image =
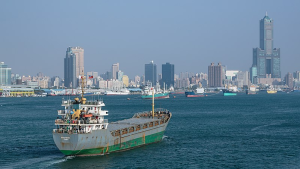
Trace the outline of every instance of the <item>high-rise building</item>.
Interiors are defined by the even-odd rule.
[[[208,86],[211,87],[222,87],[223,85],[222,86],[223,76],[224,76],[223,73],[223,69],[224,69],[222,65],[220,64],[222,63],[218,63],[218,65],[214,65],[214,63],[211,63],[210,67],[209,65],[208,68]]]
[[[250,70],[252,83],[254,83],[254,79],[258,77],[258,83],[268,80],[263,80],[266,78],[271,78],[275,81],[280,81],[281,76],[280,65],[280,49],[278,48],[273,48],[273,19],[269,18],[270,17],[266,14],[264,18],[260,20],[260,39],[260,47],[258,48],[254,48],[253,51],[253,62],[251,70]],[[253,76],[255,76],[254,71],[256,71],[256,77]]]
[[[116,72],[116,76],[117,74],[116,78],[118,81],[122,81],[122,79],[124,74],[125,73],[119,70],[120,71]]]
[[[288,72],[285,77],[285,83],[289,88],[291,91],[293,88],[293,77],[292,73],[290,73]]]
[[[300,81],[300,71],[297,71],[293,73],[293,77],[295,81]]]
[[[157,79],[157,71],[156,64],[152,63],[154,62],[152,60],[149,64],[145,64],[145,83],[148,84],[146,83],[151,82],[152,86],[156,85]]]
[[[0,86],[10,86],[11,84],[11,68],[7,68],[9,67],[3,63],[5,62],[0,62]]]
[[[73,47],[68,47],[66,53],[66,57],[64,59],[64,86],[68,88],[77,88],[77,77],[79,76],[76,76],[76,55],[73,53],[72,48]]]
[[[174,87],[174,64],[166,63],[167,64],[163,64],[162,67],[162,81],[161,85],[162,87],[164,82],[167,87],[168,88],[172,86]]]
[[[81,74],[84,74],[84,49],[80,47],[68,47],[66,53],[66,57],[64,60],[64,86],[66,87],[75,88],[79,85],[78,84],[77,80]]]
[[[130,86],[129,85],[129,77],[127,75],[123,75],[122,79],[123,83],[125,86],[126,87]]]
[[[76,56],[76,76],[78,79],[79,75],[84,74],[84,49],[80,47],[72,47],[71,49],[73,54],[77,55]]]
[[[111,70],[112,75],[112,79],[116,80],[117,78],[117,73],[119,70],[119,63],[115,63],[117,64],[113,64]]]

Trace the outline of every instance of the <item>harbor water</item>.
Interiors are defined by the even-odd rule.
[[[61,102],[62,97],[58,96],[54,97],[0,98],[0,168],[300,168],[300,94],[292,93],[279,93],[275,94],[240,95],[224,97],[220,95],[214,95],[198,98],[187,98],[183,95],[170,95],[169,99],[155,100],[155,108],[165,108],[172,112],[172,117],[166,130],[162,141],[130,150],[99,156],[73,157],[65,157],[57,148],[52,137],[52,131],[55,127],[54,122],[57,117],[57,110],[62,109]],[[151,110],[151,100],[142,100],[140,96],[132,95],[128,96],[89,96],[88,99],[102,99],[106,105],[104,109],[109,111],[108,122],[130,118],[136,113]]]

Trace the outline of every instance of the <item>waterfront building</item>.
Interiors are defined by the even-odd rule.
[[[50,87],[54,87],[57,88],[61,86],[61,79],[57,76],[55,76],[51,78],[51,83]]]
[[[152,86],[154,86],[156,84],[157,80],[157,71],[156,64],[152,63],[154,62],[152,60],[149,64],[145,64],[145,83],[148,84],[146,83],[151,82]]]
[[[189,78],[184,78],[182,79],[176,79],[174,86],[176,86],[173,88],[188,88],[190,86],[190,82]]]
[[[294,86],[293,85],[293,77],[292,73],[290,73],[288,72],[285,76],[285,83],[288,87],[291,91],[292,90]]]
[[[297,71],[293,73],[293,77],[295,81],[300,81],[300,71]]]
[[[0,62],[0,86],[10,86],[11,84],[11,68],[9,68],[6,64],[5,66],[4,62]]]
[[[252,83],[254,83],[254,78],[258,78],[257,82],[259,83],[261,82],[270,81],[265,79],[266,78],[270,79],[271,77],[272,85],[276,80],[277,82],[281,81],[280,60],[280,48],[273,48],[273,19],[272,19],[266,14],[264,18],[260,20],[260,39],[260,47],[258,48],[254,48],[253,51],[253,62],[252,67],[250,71]],[[255,67],[257,72],[256,77],[253,71],[254,66]]]
[[[134,81],[136,84],[137,85],[139,85],[141,80],[140,76],[135,76]]]
[[[128,87],[129,85],[129,77],[127,75],[123,75],[122,80],[125,87]]]
[[[116,77],[118,81],[122,81],[122,79],[124,74],[125,73],[119,70],[116,74],[117,74],[117,77]]]
[[[39,82],[37,81],[27,81],[25,82],[26,86],[27,87],[32,88],[35,89],[33,88],[38,88],[39,86]]]
[[[167,87],[168,88],[172,86],[174,87],[174,64],[166,63],[167,64],[163,64],[162,67],[162,81],[161,85],[162,87],[164,82]]]
[[[112,75],[111,79],[116,80],[117,78],[117,73],[119,70],[119,63],[115,63],[117,64],[113,64],[111,70],[111,77]]]
[[[209,65],[208,68],[208,86],[211,87],[222,87],[223,85],[224,75],[225,77],[224,72],[224,67],[220,64],[222,63],[218,63],[218,65],[214,65],[214,63],[211,63],[210,67]]]
[[[239,71],[237,70],[226,70],[226,80],[230,81],[235,80],[234,78],[236,77]]]
[[[240,88],[247,87],[249,86],[249,73],[248,71],[242,72],[244,71],[239,71],[236,75],[236,80],[235,78],[236,83],[235,85]]]
[[[4,88],[0,88],[0,96],[3,95],[1,96],[10,97],[25,96],[32,96],[34,93],[34,89],[32,88],[23,87],[11,88],[12,87],[6,88],[6,87]]]

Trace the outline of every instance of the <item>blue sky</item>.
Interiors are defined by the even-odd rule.
[[[300,0],[283,1],[271,0],[255,0],[251,1],[237,0],[222,1],[212,0],[208,1],[192,0],[183,1],[171,0],[162,0],[142,1],[138,0],[120,1],[63,1],[13,0],[11,1],[0,1],[0,19],[1,23],[0,34],[0,61],[3,61],[12,68],[12,72],[24,75],[35,75],[38,71],[50,76],[58,75],[63,78],[63,59],[68,46],[79,46],[85,48],[85,71],[95,71],[102,73],[110,69],[113,63],[120,63],[120,69],[131,78],[144,73],[144,65],[152,60],[157,64],[159,74],[161,70],[161,64],[168,62],[175,64],[175,73],[186,72],[207,72],[207,66],[212,62],[220,62],[230,70],[249,70],[252,64],[252,48],[259,47],[259,20],[263,18],[266,11],[274,21],[274,47],[281,49],[281,71],[283,76],[288,72],[293,72],[300,69],[300,56],[299,52],[300,40]]]

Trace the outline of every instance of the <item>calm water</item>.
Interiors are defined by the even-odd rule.
[[[229,97],[225,97],[217,95],[203,98],[186,98],[182,95],[177,95],[177,97],[163,100],[156,100],[155,106],[169,109],[174,114],[166,130],[164,138],[161,142],[122,152],[102,156],[86,157],[65,157],[56,147],[52,138],[52,131],[57,114],[57,110],[62,108],[60,104],[62,97],[28,98],[0,98],[0,168],[300,168],[300,94],[278,94],[272,95],[261,94],[257,95],[244,95]],[[135,112],[151,110],[151,101],[134,96],[125,96],[101,96],[106,104],[105,110],[109,110],[109,122],[132,117]],[[127,97],[132,99],[127,101]]]

